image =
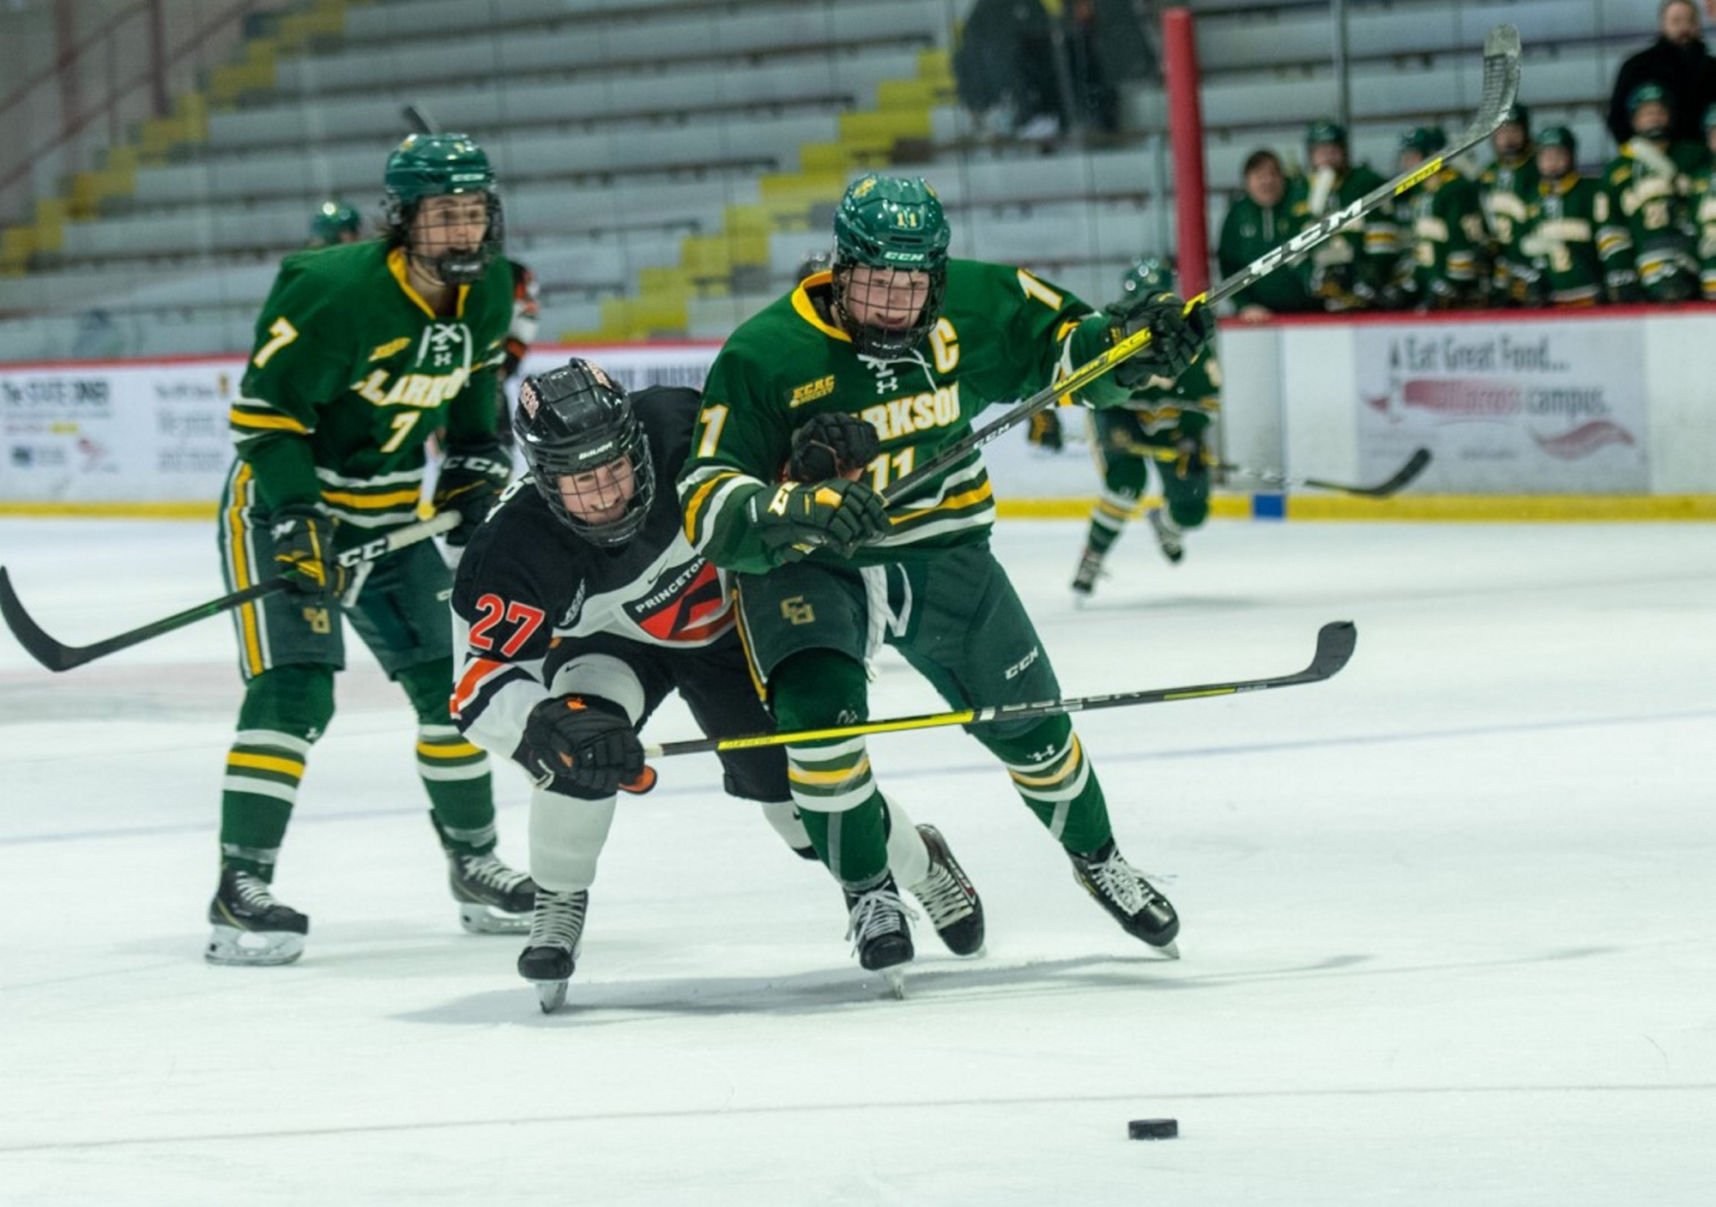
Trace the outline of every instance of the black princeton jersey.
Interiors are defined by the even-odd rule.
[[[551,648],[563,640],[602,633],[668,649],[706,647],[728,634],[735,622],[730,578],[692,549],[684,534],[674,483],[687,456],[701,399],[696,390],[653,386],[630,395],[654,465],[655,494],[645,524],[626,545],[612,550],[590,544],[558,519],[527,476],[516,484],[474,535],[460,561],[452,599],[456,640],[463,642],[463,662],[452,700],[454,720],[467,730],[493,711],[484,726],[495,750],[514,732],[522,735],[523,715],[546,695],[542,668]]]

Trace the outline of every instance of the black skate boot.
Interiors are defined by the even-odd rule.
[[[551,1013],[564,1003],[568,984],[581,948],[581,936],[588,905],[588,891],[557,893],[537,888],[528,944],[518,959],[517,966],[520,976],[535,984],[542,1012]]]
[[[982,953],[985,934],[983,906],[977,891],[955,858],[945,839],[934,826],[919,823],[916,828],[930,854],[930,868],[927,877],[907,889],[923,907],[942,941],[954,955],[970,956]]]
[[[1184,556],[1183,532],[1159,506],[1147,510],[1146,517],[1155,536],[1159,548],[1165,558],[1172,564],[1178,564]]]
[[[895,996],[903,999],[903,977],[899,967],[915,957],[908,918],[914,916],[901,899],[893,877],[887,874],[875,887],[864,891],[844,890],[849,913],[848,938],[852,940],[861,965],[866,970],[883,972]]]
[[[1101,575],[1103,560],[1105,555],[1087,547],[1082,554],[1071,588],[1077,598],[1088,599],[1093,593],[1097,578]]]
[[[1179,928],[1179,921],[1173,906],[1146,878],[1126,862],[1111,839],[1102,848],[1088,855],[1069,854],[1077,881],[1133,936],[1177,959],[1179,955],[1175,941]]]
[[[491,852],[479,856],[448,851],[449,881],[453,898],[460,903],[460,921],[465,931],[475,934],[523,933],[531,924],[531,913],[537,888],[528,874],[509,867]]]
[[[224,867],[208,914],[213,930],[204,955],[207,962],[226,965],[282,965],[296,961],[303,953],[309,925],[308,917],[273,898],[269,884],[256,874]]]

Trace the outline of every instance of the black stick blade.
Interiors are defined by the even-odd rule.
[[[13,588],[6,570],[0,566],[0,614],[22,647],[41,664],[51,671],[61,672],[79,664],[82,660],[75,657],[76,651],[58,642],[42,630],[27,613]]]
[[[1314,656],[1306,673],[1313,680],[1330,678],[1344,669],[1356,649],[1357,626],[1351,621],[1337,621],[1325,624],[1319,629]]]
[[[1353,491],[1352,493],[1375,498],[1386,498],[1398,492],[1421,475],[1431,462],[1432,456],[1430,449],[1422,447],[1415,451],[1405,464],[1388,480],[1378,485]]]

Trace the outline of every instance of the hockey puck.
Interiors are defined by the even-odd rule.
[[[1178,1124],[1175,1118],[1159,1118],[1157,1119],[1139,1119],[1128,1121],[1128,1138],[1135,1140],[1152,1140],[1178,1137]]]

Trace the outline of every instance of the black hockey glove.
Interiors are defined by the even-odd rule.
[[[345,590],[348,570],[339,564],[334,544],[334,521],[314,508],[307,506],[287,506],[274,511],[269,531],[276,567],[294,591],[312,594],[328,593],[337,597]]]
[[[836,479],[817,482],[781,484],[773,493],[759,492],[748,501],[749,518],[765,545],[785,561],[798,561],[819,546],[831,546],[845,551],[889,532],[890,526],[881,496],[864,482]]]
[[[653,784],[653,775],[647,775],[643,749],[624,709],[614,702],[597,697],[566,695],[542,701],[529,712],[525,726],[526,768],[557,783],[595,795],[610,795],[623,786],[633,791],[643,791]]]
[[[818,482],[846,477],[850,472],[863,470],[880,452],[880,439],[873,424],[854,415],[838,412],[828,412],[815,416],[794,432],[789,463],[789,477],[796,482]]]
[[[1063,450],[1063,437],[1062,426],[1058,415],[1053,407],[1047,407],[1031,415],[1027,432],[1028,441],[1033,446],[1057,453]]]
[[[1105,309],[1110,321],[1111,341],[1117,342],[1145,328],[1151,331],[1151,341],[1141,351],[1113,369],[1116,383],[1130,390],[1144,388],[1155,376],[1173,381],[1212,343],[1215,331],[1215,317],[1203,303],[1197,303],[1186,313],[1184,300],[1170,291],[1115,302]]]
[[[446,535],[447,545],[457,547],[465,545],[498,500],[510,477],[511,463],[506,450],[498,443],[450,453],[443,462],[431,503],[436,511],[458,511],[462,522]]]

